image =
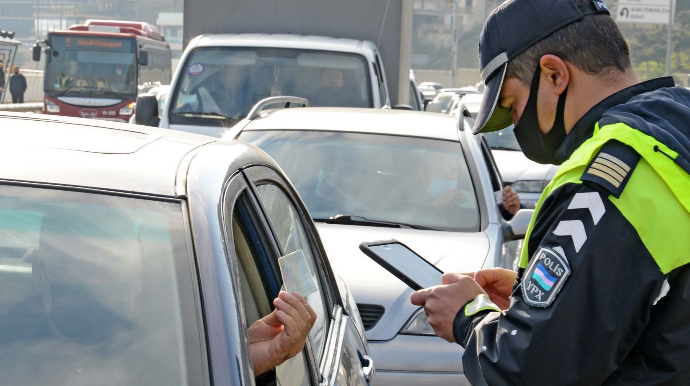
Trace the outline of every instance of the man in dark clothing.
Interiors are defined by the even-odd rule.
[[[690,255],[687,242],[690,226],[690,91],[675,86],[670,77],[640,83],[632,70],[627,44],[604,4],[598,0],[509,0],[491,13],[480,37],[480,61],[486,89],[474,133],[501,130],[514,123],[516,137],[525,156],[537,162],[562,165],[540,198],[525,241],[517,272],[501,269],[488,269],[468,274],[445,274],[442,285],[416,292],[410,300],[423,307],[437,336],[464,346],[463,368],[472,385],[690,385]]]
[[[0,96],[4,90],[5,86],[5,77],[4,64],[1,60],[0,63]]]
[[[12,96],[12,103],[24,103],[24,94],[27,88],[27,83],[25,77],[19,72],[19,68],[15,66],[14,70],[14,74],[10,78],[9,82],[9,86],[10,92]]]

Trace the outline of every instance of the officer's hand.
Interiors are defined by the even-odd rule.
[[[503,195],[502,202],[503,208],[511,214],[514,215],[519,211],[520,207],[520,199],[518,195],[510,186],[506,186],[503,191]]]
[[[272,369],[301,352],[304,347],[307,337],[316,319],[317,315],[304,298],[295,292],[291,294],[282,291],[273,303],[276,309],[270,314],[256,322],[248,328],[248,335],[255,376],[260,375]]]
[[[469,276],[457,276],[457,280],[451,284],[437,286],[417,291],[412,294],[411,301],[413,304],[424,307],[428,320],[436,335],[450,342],[455,342],[453,334],[453,322],[458,312],[469,302],[481,294],[485,293],[476,281]]]
[[[510,298],[517,274],[515,271],[499,268],[492,268],[468,273],[447,273],[443,275],[442,280],[443,284],[450,284],[458,281],[464,276],[472,277],[483,289],[489,296],[492,302],[503,310],[508,309],[510,304]]]

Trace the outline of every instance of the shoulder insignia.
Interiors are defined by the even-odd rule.
[[[591,182],[600,186],[607,190],[614,197],[619,198],[633,171],[637,165],[641,157],[633,148],[621,142],[615,140],[611,140],[604,145],[589,165],[580,179],[585,182]]]
[[[538,307],[547,307],[552,304],[572,271],[566,259],[553,249],[545,247],[540,247],[531,260],[529,265],[522,277],[522,292],[524,301],[531,306]]]

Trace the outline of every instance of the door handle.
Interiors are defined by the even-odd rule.
[[[370,383],[374,378],[375,374],[375,368],[374,363],[370,356],[363,356],[362,370],[364,374],[366,381]]]

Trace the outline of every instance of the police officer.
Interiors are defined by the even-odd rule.
[[[442,285],[413,293],[412,303],[423,306],[436,335],[464,346],[463,368],[472,385],[690,385],[690,120],[690,91],[675,87],[670,77],[640,83],[631,69],[628,46],[604,4],[598,0],[508,0],[490,14],[480,38],[480,63],[486,89],[474,132],[491,132],[515,124],[515,134],[525,155],[536,162],[561,164],[559,169],[538,203],[527,236],[517,272],[493,268],[469,274],[445,274]]]

